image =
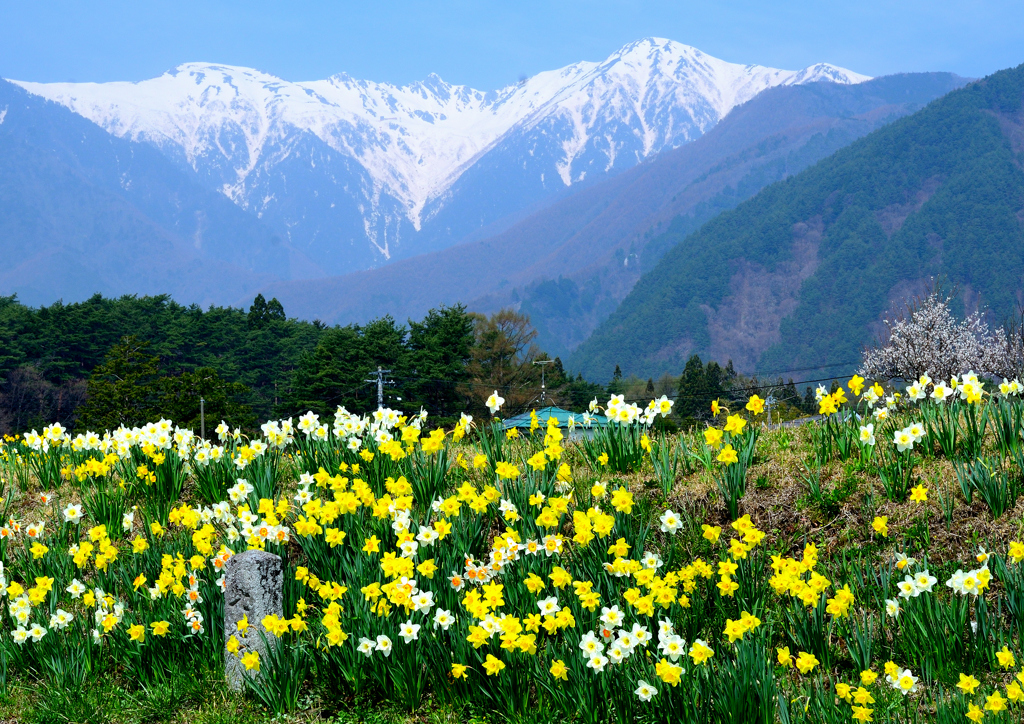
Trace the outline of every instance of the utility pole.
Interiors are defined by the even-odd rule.
[[[772,417],[772,406],[776,403],[776,399],[773,394],[769,393],[765,402],[768,409],[768,428],[771,429],[773,424]]]
[[[366,379],[366,382],[376,382],[377,388],[377,395],[378,409],[383,408],[383,397],[384,375],[389,374],[392,370],[384,370],[378,365],[375,378]]]
[[[201,438],[205,440],[205,401],[202,395],[200,399],[201,413]]]
[[[541,404],[543,404],[545,400],[546,395],[545,374],[545,366],[554,362],[554,360],[540,360],[538,361],[533,361],[533,364],[541,366],[542,374]]]

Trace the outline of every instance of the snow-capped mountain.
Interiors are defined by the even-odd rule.
[[[369,267],[392,258],[450,245],[481,228],[564,195],[566,189],[623,170],[664,149],[676,147],[703,135],[733,108],[773,86],[823,81],[858,84],[868,77],[823,63],[796,72],[728,63],[671,40],[650,38],[627,45],[602,62],[580,62],[490,93],[449,84],[434,75],[405,87],[356,80],[342,74],[321,81],[291,82],[251,69],[212,64],[189,63],[141,83],[18,83],[31,93],[59,102],[117,136],[147,142],[198,174],[200,179],[279,230],[291,243],[334,274]]]

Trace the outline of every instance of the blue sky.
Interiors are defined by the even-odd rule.
[[[138,80],[156,75],[182,62],[203,61],[249,66],[292,80],[318,79],[342,71],[359,78],[403,84],[435,72],[448,81],[486,89],[499,88],[523,76],[582,60],[601,60],[623,44],[647,36],[669,37],[729,61],[796,69],[822,60],[873,76],[902,71],[944,70],[975,77],[1024,62],[1024,0],[819,0],[815,1],[687,0],[553,0],[453,1],[279,2],[220,0],[136,0],[132,2],[104,2],[97,0],[0,0],[0,76],[33,81]]]

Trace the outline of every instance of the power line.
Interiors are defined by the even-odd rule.
[[[350,390],[339,393],[333,397],[323,401],[321,404],[327,404],[346,396],[350,395],[366,387],[374,381],[368,381]]]
[[[837,381],[835,376],[795,381],[790,380],[782,383],[768,383],[738,387],[733,387],[716,394],[709,393],[702,395],[676,395],[673,399],[709,400],[717,396],[728,395],[739,392],[753,392],[774,389],[788,386],[791,384],[795,387],[799,385]],[[490,389],[512,389],[512,385],[496,386],[491,384],[466,382],[435,378],[403,377],[398,379],[409,381],[429,381],[457,385],[464,385],[482,387]],[[634,402],[649,401],[651,397],[635,397],[631,398],[624,398],[624,402]],[[529,384],[524,384],[515,388],[521,390],[533,387]],[[530,402],[536,401],[536,398]]]
[[[467,380],[453,380],[441,378],[421,377],[407,377],[396,377],[392,380],[400,380],[418,382],[431,382],[459,386],[477,387],[500,391],[514,391],[528,388],[533,386],[532,380],[518,385],[511,383],[503,385],[498,385],[491,383],[474,382]]]
[[[843,362],[826,365],[820,365],[783,371],[768,371],[760,373],[765,376],[773,375],[784,375],[796,372],[803,372],[830,369],[837,367],[844,367],[859,364],[860,360],[850,362]]]
[[[517,391],[534,387],[535,381],[531,380],[524,381],[520,384],[513,383],[499,384],[484,382],[476,382],[469,380],[456,380],[444,378],[404,375],[406,376],[391,376],[391,385],[398,381],[411,383],[424,382],[456,386],[474,387],[502,391]],[[732,388],[726,392],[753,391],[788,385],[792,382],[793,386],[821,382],[834,381],[836,376],[830,377],[795,381],[788,381],[781,383],[764,383],[737,388]],[[795,372],[827,369],[855,364],[851,362],[794,369],[778,372],[764,372],[763,375],[779,376],[779,380],[784,375]],[[368,385],[377,383],[376,372],[371,372],[374,378],[368,380],[358,387],[346,392],[340,393],[332,398],[323,402],[329,402],[352,393]],[[678,397],[685,399],[703,399],[704,396],[683,395]],[[643,398],[632,398],[627,401],[638,401]],[[390,370],[380,370],[387,375]]]
[[[829,377],[796,381],[789,381],[781,383],[770,383],[755,385],[751,385],[744,387],[735,387],[725,391],[730,392],[755,391],[765,389],[769,389],[783,387],[787,386],[791,384],[795,387],[800,385],[824,382],[838,381],[835,375]]]
[[[730,388],[717,393],[693,394],[675,394],[673,400],[709,401],[718,397],[728,397],[737,393],[766,391],[786,387],[791,384],[795,387],[817,383],[837,381],[835,376],[794,381],[767,383]],[[533,387],[532,381],[517,385],[511,383],[506,385],[431,377],[407,376],[393,377],[389,384],[393,385],[396,381],[409,382],[429,382],[448,385],[475,387],[508,392],[521,391]],[[378,407],[383,405],[383,388],[382,379],[387,370],[377,370],[373,378],[354,388],[340,393],[322,402],[324,405],[350,395],[374,384],[378,384]],[[526,409],[540,398],[534,396],[530,401],[516,405],[513,409]],[[649,402],[651,397],[622,398],[624,402]],[[824,369],[819,366],[807,369]]]

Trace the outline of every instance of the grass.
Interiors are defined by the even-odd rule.
[[[489,721],[484,715],[445,706],[429,701],[414,713],[404,712],[385,701],[369,697],[324,700],[321,692],[313,692],[306,696],[296,712],[288,715],[274,715],[259,707],[246,695],[229,692],[212,671],[198,678],[181,671],[166,683],[147,689],[131,690],[129,682],[101,680],[87,684],[80,692],[69,693],[53,690],[31,681],[9,681],[6,694],[0,697],[0,721],[30,724],[104,723],[129,724],[260,724],[264,722],[284,722],[302,724],[452,724],[459,722],[476,722],[483,724]]]

